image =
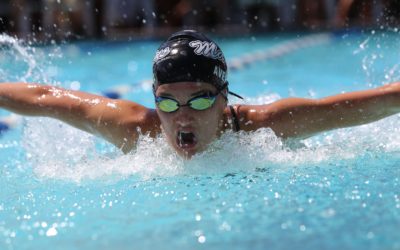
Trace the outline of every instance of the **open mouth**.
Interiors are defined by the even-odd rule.
[[[193,148],[197,143],[197,139],[194,133],[190,132],[182,131],[178,131],[177,138],[177,144],[179,147],[188,149],[189,148]]]

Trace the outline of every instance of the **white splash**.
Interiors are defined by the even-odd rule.
[[[40,82],[50,84],[54,84],[52,77],[56,76],[58,68],[52,65],[52,59],[59,57],[61,53],[58,48],[53,48],[43,49],[39,47],[32,47],[29,42],[25,42],[5,34],[0,34],[0,82],[12,82],[16,81],[23,82]]]
[[[218,140],[212,143],[206,151],[196,155],[190,160],[185,160],[179,157],[168,145],[165,139],[161,136],[154,139],[143,135],[139,140],[136,149],[131,153],[124,155],[117,150],[110,150],[99,147],[95,142],[95,138],[85,133],[53,120],[45,119],[29,119],[23,141],[35,174],[40,178],[58,179],[76,182],[81,182],[86,180],[109,179],[116,180],[126,178],[133,175],[144,179],[163,176],[210,174],[218,173],[222,174],[245,171],[252,171],[262,168],[272,168],[276,171],[284,171],[288,169],[306,167],[314,164],[319,165],[335,164],[338,160],[354,159],[368,153],[379,153],[398,154],[400,150],[400,116],[394,116],[372,124],[330,132],[296,143],[285,143],[268,128],[260,129],[254,132],[226,133]]]
[[[25,73],[21,78],[22,81],[27,81],[25,80],[32,76],[33,72],[33,71],[36,67],[36,62],[33,55],[29,52],[29,48],[21,45],[20,41],[15,38],[8,36],[4,34],[0,34],[0,46],[7,46],[12,47],[15,52],[16,53],[17,53],[16,57],[18,57],[27,63],[28,67]]]

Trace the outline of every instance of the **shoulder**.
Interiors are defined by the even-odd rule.
[[[95,129],[103,132],[100,134],[114,134],[110,137],[122,137],[126,134],[136,135],[139,130],[143,133],[150,133],[151,135],[155,135],[159,132],[160,122],[156,112],[154,109],[150,109],[137,103],[131,101],[118,99],[112,99],[101,97],[98,99],[93,99],[84,105],[83,110],[84,108],[83,114],[86,120],[90,121],[89,123],[93,125]],[[90,104],[90,102],[94,102],[94,104]]]
[[[106,111],[116,114],[118,118],[120,124],[127,126],[140,126],[143,132],[154,132],[159,130],[160,125],[160,121],[156,111],[134,102],[125,100],[115,100],[107,105],[114,107]]]
[[[103,105],[103,111],[97,115],[97,126],[102,135],[124,152],[129,152],[135,146],[140,134],[146,134],[155,137],[161,132],[160,121],[156,112],[154,109],[150,109],[134,102],[123,100],[115,100],[109,99],[105,105]]]
[[[296,98],[287,98],[276,101],[272,103],[260,105],[242,105],[238,104],[232,106],[237,115],[239,123],[241,130],[249,131],[253,131],[258,129],[262,127],[269,127],[274,128],[283,122],[281,121],[288,120],[283,117],[287,112],[303,105],[305,105],[304,99]]]
[[[235,125],[235,119],[237,122],[237,126],[240,130],[249,131],[253,131],[259,129],[257,128],[268,126],[273,113],[273,109],[270,104],[264,105],[248,105],[236,104],[234,105],[229,105],[225,110],[225,115],[228,120],[228,124],[232,124],[233,128]]]

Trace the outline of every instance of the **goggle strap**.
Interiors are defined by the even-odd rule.
[[[232,95],[238,98],[243,100],[244,98],[241,96],[237,94],[230,91],[229,92],[228,86],[229,82],[227,80],[226,83],[220,88],[219,89],[220,93],[223,89],[227,88],[228,92],[228,94]],[[227,98],[224,94],[223,96],[227,99]]]
[[[234,96],[243,100],[244,98],[241,96],[237,94],[230,91],[228,91],[228,93]]]

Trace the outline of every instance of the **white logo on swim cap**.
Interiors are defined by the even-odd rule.
[[[217,46],[215,43],[211,42],[196,40],[191,42],[190,41],[189,46],[196,49],[194,49],[195,54],[200,55],[202,55],[210,58],[219,60],[225,64],[225,59],[222,52]]]
[[[166,48],[159,50],[157,50],[156,54],[153,60],[154,64],[155,63],[167,56],[170,52],[171,51],[169,47],[166,47]]]

